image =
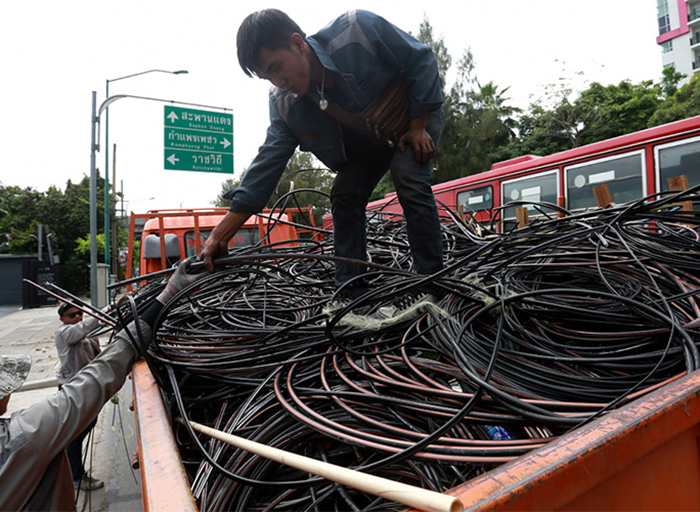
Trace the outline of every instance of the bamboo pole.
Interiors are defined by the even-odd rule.
[[[234,446],[274,461],[352,488],[392,501],[398,502],[417,509],[430,512],[463,512],[463,505],[458,498],[357,471],[310,458],[297,454],[271,447],[230,434],[190,421],[189,423],[194,430]],[[183,418],[176,418],[180,423],[184,424]]]

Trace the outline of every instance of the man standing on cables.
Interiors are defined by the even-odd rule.
[[[300,27],[283,12],[271,8],[248,15],[239,29],[237,39],[239,64],[247,75],[266,79],[273,84],[269,98],[270,125],[265,142],[237,188],[226,195],[231,201],[229,211],[207,240],[203,253],[206,265],[211,271],[214,257],[226,253],[228,242],[251,215],[263,210],[296,147],[311,152],[335,173],[331,193],[335,255],[366,262],[365,209],[372,191],[389,170],[407,221],[407,231],[415,271],[420,274],[431,274],[442,269],[442,243],[439,217],[431,187],[432,163],[444,123],[441,83],[436,60],[430,48],[379,16],[370,12],[358,10],[345,13],[314,35],[307,37]],[[363,278],[366,267],[342,262],[336,264],[335,281],[342,299],[354,300],[368,290]]]

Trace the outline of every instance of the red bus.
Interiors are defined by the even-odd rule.
[[[669,186],[669,180],[685,176],[690,187],[700,184],[700,116],[690,118],[542,157],[529,155],[494,164],[489,171],[438,184],[433,187],[436,200],[451,210],[469,215],[482,224],[492,224],[493,229],[501,232],[515,225],[517,208],[527,207],[530,219],[547,214],[555,214],[555,208],[542,207],[542,203],[549,203],[574,212],[598,206],[592,189],[606,183],[613,202],[620,205],[658,192],[678,189]],[[368,210],[389,213],[402,211],[395,192],[368,205]],[[328,216],[324,220],[324,228],[330,228],[333,220]]]

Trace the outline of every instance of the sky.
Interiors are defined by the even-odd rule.
[[[468,48],[475,60],[474,74],[481,84],[491,81],[506,92],[512,106],[526,109],[532,100],[543,97],[546,85],[563,83],[581,91],[592,82],[610,85],[628,79],[634,83],[661,78],[661,53],[657,42],[656,0],[433,0],[429,2],[409,2],[393,0],[313,2],[210,0],[120,0],[10,0],[0,2],[0,183],[46,191],[51,185],[64,190],[68,181],[76,182],[90,175],[92,94],[94,90],[98,108],[105,99],[108,79],[110,96],[125,95],[161,99],[228,110],[234,115],[234,174],[164,170],[164,103],[127,97],[110,104],[108,128],[105,113],[100,118],[100,151],[96,152],[96,164],[103,177],[105,165],[105,131],[109,136],[109,179],[124,196],[123,210],[141,213],[151,209],[210,208],[226,179],[240,176],[255,156],[268,128],[267,82],[245,76],[237,63],[235,39],[240,22],[253,11],[270,7],[282,8],[310,35],[341,13],[356,8],[372,10],[414,35],[427,17],[436,38],[442,37],[455,65]],[[152,70],[188,70],[187,74],[175,75]]]

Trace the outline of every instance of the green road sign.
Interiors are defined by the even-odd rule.
[[[166,170],[176,170],[227,173],[233,173],[233,115],[224,113],[165,106],[164,115],[164,166]]]
[[[182,149],[197,151],[211,151],[223,153],[233,153],[232,134],[226,134],[206,132],[197,130],[190,130],[166,127],[164,140],[165,144],[165,148]]]
[[[207,172],[226,173],[233,173],[233,153],[220,153],[201,151],[194,151],[166,148],[164,153],[165,167],[166,170],[177,170]]]

